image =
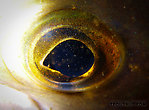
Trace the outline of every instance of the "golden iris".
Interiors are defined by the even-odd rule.
[[[50,87],[58,90],[67,91],[80,91],[85,90],[92,87],[96,87],[110,78],[111,78],[116,75],[120,69],[123,63],[124,57],[124,49],[121,41],[117,35],[113,32],[109,31],[111,30],[95,16],[89,13],[83,12],[79,10],[65,9],[67,10],[60,10],[53,12],[50,13],[41,17],[33,24],[31,28],[30,27],[31,33],[27,34],[28,38],[28,42],[26,42],[26,45],[29,45],[30,48],[26,48],[27,54],[27,60],[29,67],[30,68],[32,72],[31,76],[47,87]],[[89,70],[83,74],[79,76],[71,78],[68,82],[68,78],[64,77],[66,76],[59,71],[58,71],[43,65],[43,63],[48,54],[58,45],[63,42],[69,40],[76,40],[81,42],[88,47],[93,54],[94,58],[94,62],[93,64]],[[65,35],[60,35],[62,34],[51,36],[53,37],[44,37],[48,32],[52,32],[53,30],[57,30],[63,28],[67,28],[75,30],[84,34],[85,34],[85,36],[81,36],[71,35],[73,36]]]

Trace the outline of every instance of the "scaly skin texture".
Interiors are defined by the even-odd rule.
[[[61,110],[106,110],[119,109],[117,105],[113,105],[114,103],[119,102],[121,108],[133,110],[138,109],[144,109],[144,110],[148,108],[149,78],[149,61],[147,57],[149,56],[148,19],[148,13],[147,0],[128,0],[130,1],[122,0],[54,0],[40,0],[42,1],[34,0],[7,0],[3,1],[0,1],[0,83],[6,85],[19,91],[26,94],[34,100],[38,106],[39,109],[46,108],[44,109]],[[75,93],[70,93],[60,92],[47,88],[33,80],[30,76],[26,75],[28,71],[24,68],[24,64],[21,64],[21,60],[15,60],[19,57],[21,59],[24,55],[20,53],[24,50],[22,44],[22,39],[25,39],[25,35],[29,30],[31,24],[36,20],[43,15],[49,14],[50,12],[59,10],[61,9],[77,9],[91,13],[98,17],[101,21],[111,29],[115,31],[121,38],[125,48],[125,59],[124,64],[122,68],[116,77],[108,81],[104,84],[95,88],[83,92]],[[140,103],[143,105],[129,105],[135,102],[135,101]],[[128,105],[121,105],[127,101]],[[27,47],[29,45],[23,45]],[[17,67],[18,64],[19,70]]]

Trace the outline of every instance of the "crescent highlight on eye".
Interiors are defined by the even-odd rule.
[[[30,29],[31,31],[25,35],[27,39],[25,43],[28,47],[25,47],[26,61],[27,68],[29,68],[30,73],[29,75],[38,82],[42,84],[47,88],[51,88],[62,91],[66,91],[70,92],[77,91],[83,91],[95,87],[100,86],[104,82],[105,82],[110,78],[116,75],[120,69],[123,63],[124,57],[124,49],[121,41],[115,33],[110,31],[110,29],[95,16],[89,13],[84,12],[77,10],[67,9],[65,10],[59,10],[45,15],[40,17],[37,21],[35,21]]]

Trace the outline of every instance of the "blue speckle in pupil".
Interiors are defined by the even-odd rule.
[[[77,40],[66,40],[55,47],[48,55],[45,59],[43,63],[43,65],[47,66],[52,69],[59,71],[64,75],[65,75],[71,78],[80,76],[81,75],[87,72],[92,66],[94,62],[94,56],[90,49],[84,44],[81,42]]]

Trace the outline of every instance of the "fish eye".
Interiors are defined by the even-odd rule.
[[[126,108],[135,109],[140,108],[144,109],[147,107],[148,95],[149,90],[147,85],[149,80],[148,71],[148,37],[148,31],[147,2],[143,1],[132,1],[88,0],[28,0],[24,1],[14,0],[8,0],[1,2],[0,21],[0,26],[1,30],[0,35],[0,82],[5,86],[9,86],[23,92],[39,104],[39,108],[62,110],[74,110],[78,109],[83,110],[98,110],[107,108],[108,109]],[[9,99],[7,90],[3,90],[7,101]],[[15,96],[13,99],[20,98]]]
[[[35,21],[29,30],[25,37],[24,44],[25,66],[30,72],[28,72],[30,77],[46,87],[46,88],[50,88],[61,91],[74,92],[78,92],[100,86],[104,82],[105,82],[116,75],[122,66],[124,59],[124,49],[123,44],[118,36],[113,32],[101,21],[95,16],[89,13],[80,10],[72,9],[65,9],[63,10],[59,10],[51,12],[41,17]]]

